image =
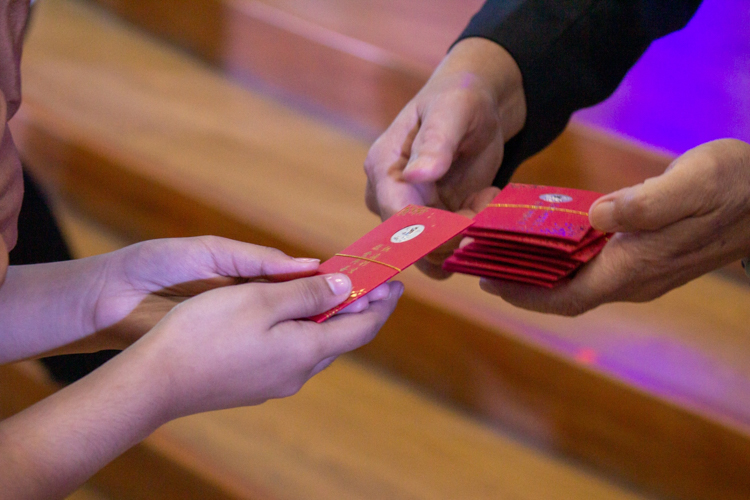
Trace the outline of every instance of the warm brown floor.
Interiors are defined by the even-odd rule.
[[[45,28],[32,34],[24,61],[25,107],[15,124],[19,146],[43,176],[98,217],[133,235],[152,236],[214,232],[273,244],[298,252],[327,257],[376,224],[361,203],[364,178],[360,168],[369,143],[244,89],[178,52],[164,48],[78,4],[49,0],[37,19]],[[686,495],[729,498],[719,488],[748,488],[743,466],[750,458],[750,389],[750,313],[746,306],[750,293],[748,286],[710,275],[646,305],[610,304],[577,319],[561,319],[519,311],[478,290],[474,279],[459,277],[438,284],[409,271],[402,275],[408,289],[394,320],[362,355],[489,419],[516,428],[553,446],[653,486],[661,481]],[[550,159],[576,164],[579,143],[571,142]]]

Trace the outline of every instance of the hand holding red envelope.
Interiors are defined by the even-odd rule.
[[[349,298],[338,306],[322,314],[309,318],[319,323],[329,318],[359,298],[365,295],[458,234],[472,224],[472,220],[463,216],[442,210],[419,206],[410,205],[394,215],[338,254],[320,265],[317,274],[346,273],[352,281],[352,292]]]
[[[444,264],[443,268],[447,271],[500,279],[551,288],[568,276],[599,253],[610,236],[591,227],[588,216],[588,209],[601,194],[587,191],[565,188],[518,184],[509,184],[492,201],[489,205],[474,218],[474,224],[465,231],[464,235],[473,239],[471,243],[457,250]]]
[[[346,301],[325,313],[309,318],[317,322],[324,321],[399,273],[461,232],[474,240],[459,249],[444,263],[444,269],[448,271],[513,281],[551,288],[598,254],[610,236],[590,227],[587,211],[592,204],[601,194],[573,189],[517,184],[509,184],[474,220],[443,210],[413,205],[409,205],[320,266],[317,274],[346,273],[352,281],[352,293]]]

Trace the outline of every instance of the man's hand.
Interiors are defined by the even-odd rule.
[[[616,233],[598,256],[585,266],[569,281],[551,290],[499,281],[483,279],[480,284],[485,291],[499,295],[512,304],[536,311],[572,316],[580,314],[604,303],[619,301],[640,302],[651,300],[708,272],[750,255],[750,144],[728,139],[707,143],[687,152],[672,163],[665,173],[642,183],[604,196],[595,202],[590,209],[590,222],[599,230]]]
[[[482,208],[476,198],[493,198],[482,191],[491,186],[501,164],[505,142],[522,128],[526,111],[520,71],[511,56],[495,42],[472,37],[456,44],[424,87],[373,145],[365,162],[365,169],[368,178],[366,200],[368,208],[385,220],[408,204],[424,205],[462,213],[470,217]],[[433,254],[428,261],[433,265],[419,265],[422,270],[431,270],[436,277],[440,275],[439,265],[455,246],[455,241],[452,247]]]

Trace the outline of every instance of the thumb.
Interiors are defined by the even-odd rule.
[[[403,173],[404,179],[410,183],[416,183],[435,182],[444,176],[450,168],[457,154],[458,147],[466,134],[468,127],[468,117],[458,109],[448,106],[438,106],[434,109],[427,110],[422,118],[422,123],[413,141],[410,159]]]
[[[594,202],[589,211],[589,218],[593,227],[603,232],[627,232],[657,230],[690,216],[701,210],[703,201],[700,192],[696,192],[694,176],[696,169],[689,168],[690,158],[678,158],[665,173],[657,177],[651,178],[640,184],[622,189],[604,196]]]
[[[341,303],[350,296],[352,285],[348,275],[337,273],[326,275],[309,277],[281,283],[263,284],[261,289],[265,296],[261,303],[266,304],[270,312],[270,318],[273,324],[292,319],[301,319],[325,312]]]

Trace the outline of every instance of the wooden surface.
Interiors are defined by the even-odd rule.
[[[329,256],[370,229],[377,221],[364,210],[362,163],[368,144],[244,90],[178,53],[162,48],[77,3],[48,0],[41,7],[24,59],[25,106],[13,125],[17,143],[38,174],[87,211],[118,228],[140,237],[215,233],[277,246],[298,255]],[[554,449],[568,452],[659,491],[690,498],[747,498],[749,490],[750,440],[750,318],[748,286],[709,275],[646,305],[614,304],[570,320],[519,311],[478,290],[475,279],[459,276],[438,284],[409,271],[401,275],[408,288],[397,312],[375,342],[359,354],[496,423],[516,429]],[[577,155],[611,141],[595,135],[589,143],[559,142],[543,160],[576,165]],[[588,158],[591,162],[622,160],[638,155],[633,146],[619,145],[622,155]],[[657,167],[664,158],[653,155],[644,170]],[[618,183],[613,175],[599,182]],[[581,170],[581,183],[591,173]]]
[[[302,100],[306,104],[358,121],[371,131],[385,128],[410,98],[417,92],[467,21],[481,4],[481,0],[411,0],[407,2],[392,0],[367,0],[354,2],[338,0],[163,0],[156,2],[149,0],[99,0],[105,5],[127,18],[185,47],[245,82],[251,82]]]
[[[108,500],[108,497],[104,496],[94,489],[89,487],[85,487],[80,489],[68,497],[67,496],[67,500]]]
[[[365,368],[350,359],[342,359],[306,386],[301,393],[292,398],[269,402],[259,407],[213,412],[182,419],[166,425],[139,447],[155,451],[162,460],[183,463],[197,478],[212,472],[238,498],[258,498],[252,495],[262,489],[266,498],[374,498],[418,498],[433,499],[474,498],[565,499],[590,498],[619,499],[644,498],[623,485],[614,484],[566,460],[549,456],[544,451],[492,430],[464,414],[432,402],[383,373]],[[123,246],[123,240],[58,200],[54,210],[78,259]],[[0,389],[14,384],[18,390],[33,385],[27,393],[36,394],[36,386],[44,379],[30,362],[15,368],[15,383],[0,371]],[[119,460],[109,468],[111,477],[142,475],[144,468],[134,461]],[[83,487],[70,500],[103,499],[97,491]],[[130,498],[118,484],[103,483],[113,498]]]
[[[343,358],[310,382],[297,396],[249,408],[207,413],[174,421],[162,428],[93,477],[91,483],[111,499],[305,499],[461,499],[576,500],[589,497],[604,500],[631,500],[647,498],[623,485],[610,482],[582,468],[480,424],[459,413],[436,404],[373,371]],[[30,363],[0,368],[0,415],[7,415],[51,391]],[[27,392],[22,402],[15,399],[13,392]]]

